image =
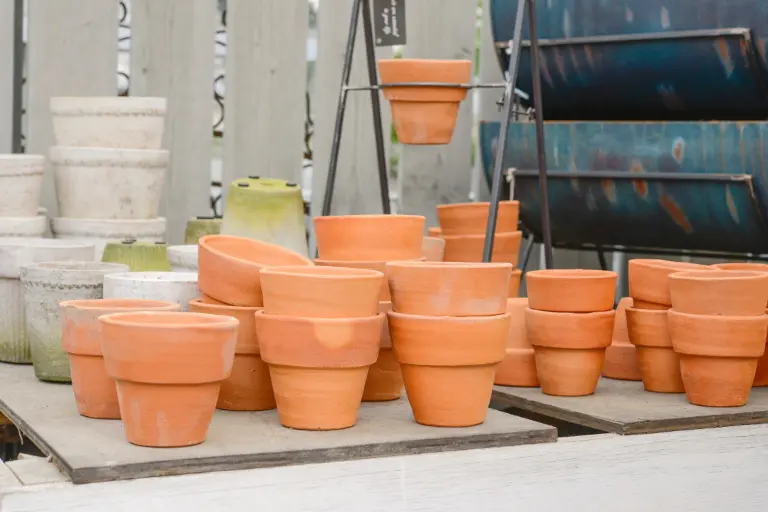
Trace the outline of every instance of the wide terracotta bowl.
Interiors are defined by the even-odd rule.
[[[691,271],[674,273],[669,276],[669,286],[672,306],[675,311],[685,313],[709,315],[758,316],[764,314],[768,297],[768,273],[764,272],[721,270]]]
[[[348,215],[346,216],[336,216],[314,217],[314,224],[319,258],[325,260],[386,261],[416,259],[422,256],[422,243],[425,221],[425,217],[410,215]]]
[[[555,312],[584,313],[602,311],[609,311],[613,309],[615,294],[617,274],[611,271],[577,269],[573,270],[548,269],[527,272],[525,276],[530,309]]]
[[[634,299],[634,308],[649,309],[668,309],[672,304],[669,290],[668,275],[682,271],[716,270],[712,267],[691,263],[670,261],[658,259],[633,259],[628,262],[629,295]]]
[[[474,234],[472,235],[463,235],[443,236],[445,243],[444,261],[451,262],[482,262],[485,239],[485,234]],[[522,234],[519,230],[513,232],[496,232],[494,240],[494,245],[491,257],[491,262],[504,262],[518,265]]]
[[[437,206],[437,214],[443,236],[486,234],[490,206],[490,202],[475,202],[473,203],[443,204]],[[496,233],[518,231],[519,207],[519,201],[500,201],[496,227]]]

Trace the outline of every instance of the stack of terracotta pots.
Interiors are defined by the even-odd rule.
[[[626,309],[633,307],[632,297],[625,297],[619,301],[616,311],[612,341],[606,352],[606,358],[602,373],[603,377],[621,380],[638,381],[642,379],[636,348],[629,340]]]
[[[526,331],[525,312],[528,307],[528,298],[507,298],[507,312],[510,316],[510,325],[507,339],[506,352],[504,359],[497,369],[494,382],[498,385],[520,387],[536,387],[540,386],[537,374],[533,347],[528,340]]]
[[[615,272],[594,270],[540,270],[527,273],[526,278],[529,300],[529,306],[525,312],[527,338],[533,347],[538,378],[545,394],[560,396],[582,396],[594,393],[603,367],[606,349],[611,344],[615,313],[613,309],[617,276]]]

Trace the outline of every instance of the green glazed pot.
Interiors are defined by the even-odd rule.
[[[201,237],[208,235],[215,235],[221,233],[222,219],[210,217],[199,217],[188,220],[186,228],[184,245],[196,245]]]
[[[131,272],[158,271],[170,271],[171,269],[167,252],[167,245],[162,242],[139,242],[132,240],[126,240],[122,242],[112,242],[107,244],[103,253],[102,262],[117,263],[127,264]]]

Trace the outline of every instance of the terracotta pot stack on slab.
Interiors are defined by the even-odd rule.
[[[616,309],[616,313],[612,341],[611,345],[606,349],[606,358],[602,373],[603,377],[621,380],[639,381],[642,377],[636,349],[629,339],[626,310],[632,307],[632,297],[625,297],[620,300]]]

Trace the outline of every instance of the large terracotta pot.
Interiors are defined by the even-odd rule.
[[[164,311],[168,312],[181,311],[178,304],[168,302],[136,299],[93,299],[89,300],[70,300],[59,303],[63,320],[62,335],[62,346],[68,357],[73,390],[79,413],[84,416],[99,419],[120,419],[120,414],[116,386],[114,380],[107,374],[103,356],[100,316],[119,312]]]
[[[696,405],[715,407],[734,407],[746,404],[754,381],[758,359],[765,353],[768,316],[733,316],[701,315],[682,313],[671,309],[668,314],[670,336],[676,353],[680,356],[681,373],[688,401]]]
[[[758,316],[764,314],[768,300],[768,273],[759,272],[721,270],[709,271],[692,271],[675,273],[669,276],[670,295],[673,309],[678,312],[705,315]]]
[[[422,243],[422,257],[427,261],[441,262],[444,260],[445,242],[441,237],[424,237]]]
[[[668,393],[681,393],[685,391],[681,375],[679,357],[674,351],[668,328],[668,310],[656,310],[628,308],[626,314],[628,333],[631,342],[636,348],[645,391]]]
[[[534,351],[527,338],[525,319],[525,311],[528,306],[528,298],[508,298],[507,303],[507,311],[510,315],[510,323],[506,346],[506,355],[497,368],[494,383],[498,385],[522,387],[539,387],[539,382],[536,370]]]
[[[626,314],[627,308],[632,307],[632,300],[629,296],[620,300],[616,310],[612,343],[606,350],[606,357],[602,373],[604,377],[622,380],[638,381],[642,379],[636,348],[629,340]]]
[[[444,261],[451,262],[483,262],[484,233],[474,235],[463,235],[443,236],[445,243]],[[505,262],[518,265],[522,234],[519,230],[513,232],[495,233],[494,245],[491,257],[491,262]]]
[[[258,411],[274,409],[276,405],[268,367],[261,357],[255,326],[255,313],[263,308],[256,307],[241,307],[225,305],[207,304],[198,299],[190,301],[189,306],[191,312],[225,316],[236,318],[239,323],[235,355],[231,374],[222,382],[217,403],[217,409],[240,411]]]
[[[260,271],[265,267],[278,266],[313,265],[311,261],[301,255],[280,246],[247,238],[224,235],[209,235],[200,239],[198,254],[198,284],[202,293],[226,304],[250,307],[259,307],[263,305],[260,277]]]
[[[314,217],[314,224],[319,258],[324,260],[351,261],[392,261],[422,258],[422,242],[425,218],[421,216],[405,215],[349,215],[339,216]]]
[[[436,207],[442,236],[467,235],[485,235],[487,227],[490,206],[490,202],[477,202],[473,203],[443,204]],[[496,227],[496,233],[514,232],[518,231],[519,201],[500,201]]]
[[[609,311],[613,309],[617,276],[616,272],[597,270],[558,270],[550,269],[527,272],[526,277],[527,292],[529,299],[529,307],[535,310],[555,312],[585,313],[600,311]]]
[[[0,159],[0,217],[32,218],[36,216],[41,194],[45,161],[44,157],[40,155],[24,154],[1,154]]]
[[[615,315],[614,310],[588,313],[573,313],[540,311],[529,307],[526,311],[526,329],[527,337],[534,349],[537,374],[544,394],[559,396],[583,396],[593,394],[599,380],[605,357],[605,349],[610,345]]]
[[[255,314],[256,328],[263,360],[268,363],[281,424],[287,427],[302,430],[336,430],[353,426],[356,422],[369,368],[378,358],[384,314],[363,318],[332,319],[292,317],[268,314],[262,311]]]
[[[633,298],[633,304],[635,308],[646,309],[668,309],[672,304],[669,289],[668,276],[677,272],[695,270],[715,270],[711,267],[692,263],[670,261],[657,259],[633,259],[628,262],[629,295]]]
[[[401,366],[407,394],[416,422],[426,425],[446,427],[465,427],[480,424],[485,420],[491,396],[496,367],[504,358],[510,318],[509,314],[479,317],[433,317],[407,314],[391,311],[388,316],[395,357]]]
[[[508,293],[508,298],[515,298],[519,297],[519,292],[521,281],[522,275],[522,271],[518,269],[513,269],[511,275]]]
[[[370,367],[366,381],[362,400],[375,402],[380,401],[388,401],[398,399],[402,395],[403,385],[402,372],[393,352],[388,322],[384,321],[382,329],[380,349],[377,361]],[[390,302],[379,302],[379,313],[386,313],[390,311],[392,306]]]

